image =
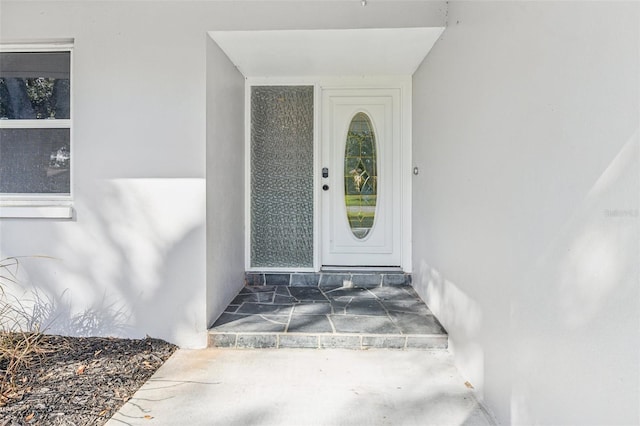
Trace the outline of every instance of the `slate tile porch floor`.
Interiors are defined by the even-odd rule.
[[[367,349],[374,348],[397,349],[447,349],[448,337],[445,330],[410,285],[381,286],[372,288],[350,287],[293,287],[281,285],[245,286],[209,331],[209,346],[221,348],[319,348]]]

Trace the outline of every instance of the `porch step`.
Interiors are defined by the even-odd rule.
[[[374,348],[395,349],[448,349],[448,337],[446,331],[410,285],[374,286],[352,286],[347,282],[340,285],[314,286],[267,285],[255,286],[245,286],[209,331],[209,347],[222,348],[317,348],[370,349]]]
[[[372,287],[395,285],[411,285],[411,275],[397,271],[378,271],[356,270],[333,270],[329,272],[320,272],[318,273],[312,272],[278,273],[268,272],[245,272],[245,286],[253,286],[274,285],[324,287],[326,288],[343,286]]]

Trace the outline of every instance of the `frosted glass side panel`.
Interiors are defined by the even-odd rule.
[[[255,86],[251,93],[251,267],[313,267],[313,86]]]

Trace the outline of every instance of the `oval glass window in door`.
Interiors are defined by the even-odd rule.
[[[370,118],[363,112],[359,112],[353,118],[350,123],[346,139],[344,163],[345,207],[350,228],[354,236],[359,239],[366,238],[373,226],[376,212],[377,192],[377,158],[376,139]]]

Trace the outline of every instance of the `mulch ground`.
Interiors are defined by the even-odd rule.
[[[18,387],[0,397],[0,426],[29,425],[103,425],[171,355],[176,350],[176,346],[161,340],[149,338],[139,340],[106,338],[79,338],[45,335],[39,343],[42,351],[32,358],[29,366],[21,369],[16,376]],[[0,380],[7,368],[0,363]]]

